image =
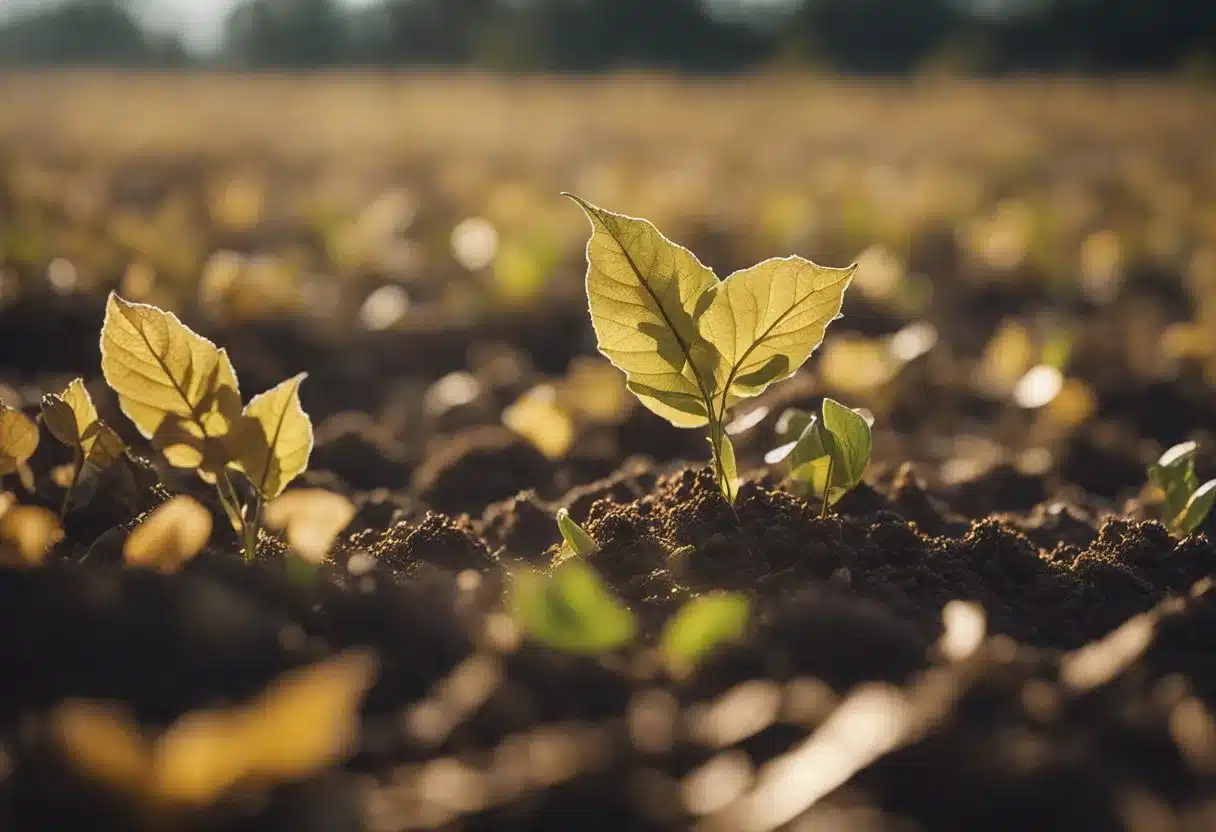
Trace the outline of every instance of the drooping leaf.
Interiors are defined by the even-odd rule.
[[[575,554],[585,556],[595,552],[598,548],[598,542],[569,516],[568,510],[564,507],[557,510],[556,517],[557,524],[566,546]]]
[[[542,644],[554,649],[580,654],[595,654],[619,648],[634,639],[637,627],[634,615],[615,598],[596,573],[582,559],[569,559],[548,575],[522,572],[515,576],[512,588],[512,609],[522,629]]]
[[[151,439],[174,467],[197,468],[209,482],[226,466],[228,453],[223,440],[240,416],[241,405],[238,381],[226,352],[185,326],[173,314],[150,305],[130,303],[111,292],[101,335],[102,372],[108,385],[118,394],[120,406],[144,437]]]
[[[29,471],[27,462],[37,448],[39,440],[39,432],[36,423],[19,410],[0,403],[0,477],[17,472],[27,490],[32,490],[32,475]]]
[[[64,537],[63,529],[54,513],[42,507],[10,504],[6,511],[0,512],[0,566],[19,567],[35,567],[41,565],[50,549]]]
[[[1210,480],[1199,487],[1192,493],[1183,509],[1177,517],[1176,526],[1181,534],[1189,534],[1198,529],[1216,503],[1216,480]]]
[[[264,509],[267,527],[285,532],[288,543],[297,555],[311,564],[320,564],[328,554],[335,540],[355,516],[356,509],[349,499],[341,495],[321,489],[306,488],[289,491],[269,502]]]
[[[740,639],[746,630],[751,605],[746,596],[737,593],[713,592],[690,600],[666,623],[660,641],[662,653],[670,671],[677,677],[686,675],[707,655],[724,642]]]
[[[82,379],[76,377],[61,394],[48,394],[42,398],[41,409],[44,422],[54,437],[63,444],[77,451],[80,460],[101,469],[109,468],[122,454],[126,446],[117,434],[101,420]]]
[[[184,563],[196,556],[206,545],[210,537],[213,523],[210,512],[195,499],[186,495],[178,495],[159,506],[130,533],[124,545],[124,561],[128,566],[153,569],[165,575],[178,571]]]
[[[234,460],[232,465],[246,475],[257,492],[265,499],[272,499],[282,494],[287,485],[306,469],[313,445],[312,423],[300,404],[299,387],[308,374],[300,373],[252,399],[246,407],[232,438]]]
[[[791,376],[821,343],[827,327],[840,313],[844,294],[856,270],[855,266],[841,269],[822,267],[802,258],[792,257],[771,259],[733,274],[712,289],[708,307],[698,322],[700,335],[720,352],[723,360],[717,365],[714,386],[719,396],[748,397],[757,395],[774,382]]]
[[[600,352],[626,374],[628,386],[645,406],[677,427],[691,428],[706,425],[709,419],[705,401],[714,392],[708,389],[719,359],[717,351],[703,340],[696,321],[704,295],[718,284],[717,277],[688,250],[668,240],[648,221],[610,212],[567,194],[582,207],[594,228],[586,250],[588,265],[586,284],[592,321]]]

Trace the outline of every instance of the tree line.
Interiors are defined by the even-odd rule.
[[[599,72],[627,68],[667,69],[688,72],[729,73],[777,63],[809,65],[822,70],[862,74],[903,74],[935,68],[973,74],[1029,72],[1146,72],[1216,67],[1216,0],[795,0],[779,13],[732,0],[388,0],[352,8],[335,0],[242,0],[228,16],[218,52],[202,56],[189,53],[179,39],[144,30],[131,0],[69,0],[11,16],[0,28],[0,66],[95,65],[142,67],[205,65],[244,69],[307,69],[337,67],[473,67],[517,71]]]

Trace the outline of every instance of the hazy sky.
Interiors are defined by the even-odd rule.
[[[131,0],[134,6],[142,10],[148,23],[158,29],[181,32],[190,47],[200,50],[208,50],[218,45],[223,21],[229,11],[240,0]],[[63,0],[0,0],[0,14],[20,9],[27,9],[59,2]],[[731,5],[777,6],[791,2],[791,0],[709,0]],[[366,5],[377,0],[340,0],[351,6]]]

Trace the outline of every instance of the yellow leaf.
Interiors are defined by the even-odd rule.
[[[38,446],[39,434],[36,423],[19,410],[0,403],[0,476],[20,471]]]
[[[73,380],[62,394],[49,394],[43,397],[41,408],[43,420],[54,437],[63,444],[76,450],[82,460],[104,470],[121,456],[125,447],[118,435],[101,420],[82,379],[78,378]]]
[[[256,699],[239,712],[237,737],[247,756],[250,775],[278,782],[301,779],[339,761],[351,753],[358,738],[360,702],[377,675],[377,663],[372,653],[362,650],[348,650],[328,660],[285,674]]]
[[[36,506],[10,506],[0,517],[0,565],[23,567],[40,566],[49,550],[57,543],[63,539],[64,533],[54,513],[44,508]]]
[[[166,803],[202,807],[213,803],[249,775],[249,758],[239,732],[239,723],[231,712],[203,710],[189,713],[177,720],[156,742],[151,753],[152,776],[157,799]]]
[[[175,572],[185,563],[197,555],[206,545],[210,537],[213,522],[210,512],[195,499],[185,495],[179,495],[157,507],[148,518],[132,531],[124,545],[124,560],[128,566],[150,568],[165,574]]]
[[[556,390],[552,385],[542,384],[527,391],[503,411],[502,418],[506,426],[528,440],[549,459],[558,460],[564,458],[574,441],[574,427],[570,417],[558,404]]]
[[[101,334],[102,371],[107,383],[118,394],[120,406],[144,437],[151,439],[174,467],[201,468],[211,480],[227,461],[223,443],[214,441],[225,436],[240,415],[240,394],[236,376],[226,352],[186,327],[173,314],[150,305],[130,303],[111,293]]]
[[[716,276],[687,249],[670,241],[649,221],[609,212],[571,196],[584,210],[594,228],[586,250],[588,265],[586,284],[592,321],[600,352],[626,374],[629,388],[647,408],[679,427],[699,427],[708,423],[709,379],[703,378],[717,363],[716,353],[702,338],[697,326],[698,301],[718,283]]]
[[[266,505],[265,520],[268,527],[285,531],[288,542],[295,553],[311,563],[318,564],[324,560],[339,533],[348,525],[355,515],[355,507],[346,497],[321,489],[297,489],[283,494]]]
[[[301,373],[252,399],[244,411],[238,427],[232,438],[234,460],[232,466],[244,472],[256,490],[266,499],[278,497],[290,482],[306,469],[313,444],[313,428],[310,420],[300,404],[299,387],[308,374]]]
[[[733,274],[711,291],[712,299],[699,322],[701,335],[718,349],[724,359],[718,366],[714,385],[720,396],[748,397],[757,395],[773,382],[789,377],[799,368],[822,341],[827,327],[840,314],[844,293],[856,270],[855,266],[841,269],[822,267],[802,258],[793,257],[771,259]]]
[[[69,700],[56,706],[50,717],[52,734],[61,751],[82,774],[110,787],[126,791],[137,791],[147,788],[151,782],[151,747],[125,707],[116,704]]]

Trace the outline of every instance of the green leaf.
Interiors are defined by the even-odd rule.
[[[825,398],[823,402],[823,426],[833,439],[834,464],[833,483],[850,488],[859,483],[871,456],[872,442],[870,426],[861,414],[830,398]]]
[[[701,337],[697,324],[698,305],[707,292],[719,285],[716,276],[688,250],[668,240],[648,221],[602,210],[575,196],[566,194],[582,207],[594,228],[586,250],[588,265],[586,285],[592,321],[600,352],[626,374],[628,387],[646,407],[678,427],[697,428],[708,423],[707,401],[714,392],[708,388],[720,360],[717,351]]]
[[[775,428],[779,441],[783,443],[796,442],[801,436],[809,424],[816,419],[815,414],[796,408],[789,408],[783,412],[776,423]]]
[[[690,600],[666,623],[660,641],[662,654],[672,675],[678,677],[687,675],[706,656],[724,642],[738,640],[745,635],[750,611],[750,603],[747,597],[738,593],[714,592]]]
[[[1151,483],[1163,492],[1164,497],[1162,509],[1163,516],[1167,523],[1173,524],[1184,510],[1188,501],[1198,486],[1198,481],[1194,468],[1194,460],[1198,445],[1194,442],[1184,442],[1176,445],[1164,452],[1157,462],[1148,468],[1148,477]]]
[[[548,575],[524,572],[517,574],[513,580],[511,605],[516,619],[523,630],[539,642],[551,648],[576,654],[593,655],[621,647],[633,640],[637,627],[634,615],[615,598],[596,573],[581,559],[568,560]]]
[[[720,435],[720,441],[718,446],[715,450],[722,477],[720,484],[723,495],[732,506],[738,494],[738,474],[735,450],[732,441],[723,431]]]
[[[1178,531],[1184,535],[1194,532],[1204,521],[1206,517],[1216,503],[1216,478],[1205,483],[1192,493],[1185,506],[1178,516],[1175,524]]]
[[[598,542],[569,516],[567,508],[559,508],[556,517],[558,527],[566,546],[575,554],[584,556],[595,552],[598,548]]]
[[[840,269],[823,267],[797,256],[771,259],[735,273],[713,288],[711,301],[698,323],[701,336],[721,353],[722,361],[717,364],[714,385],[718,397],[755,397],[773,382],[792,376],[822,341],[828,324],[839,316],[845,292],[857,267]]]

